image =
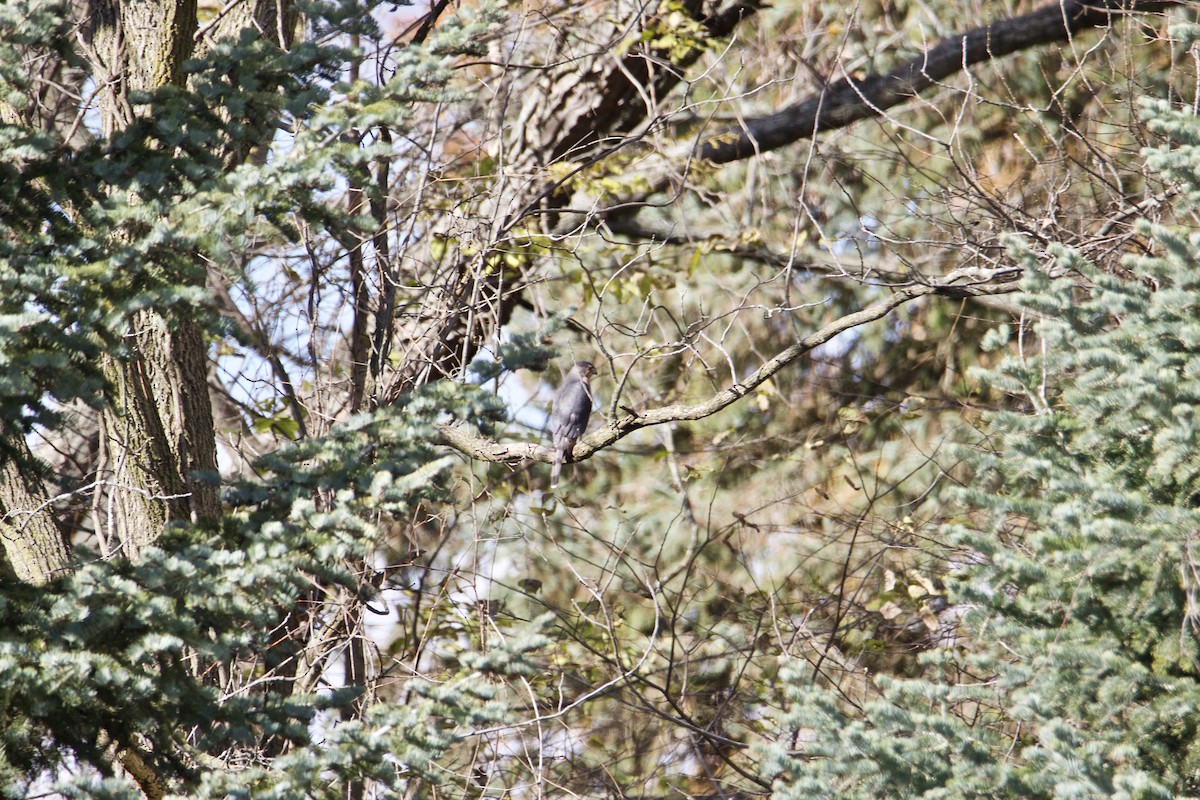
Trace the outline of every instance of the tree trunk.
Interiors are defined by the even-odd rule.
[[[103,135],[108,136],[127,127],[144,107],[135,112],[130,92],[151,92],[161,87],[182,84],[184,61],[192,55],[197,16],[195,0],[137,0],[133,2],[118,0],[91,0],[86,11],[83,41],[90,46],[88,54],[94,80],[101,91],[99,99]]]
[[[220,509],[215,481],[204,479],[216,472],[216,452],[213,419],[206,381],[206,353],[202,331],[193,319],[182,314],[170,320],[156,311],[139,312],[130,335],[135,343],[133,357],[126,361],[110,360],[106,370],[112,385],[112,396],[101,414],[101,477],[107,489],[97,493],[96,515],[98,528],[118,540],[126,557],[136,558],[141,548],[155,540],[170,521],[200,522],[218,516]]]
[[[11,451],[11,456],[0,461],[0,533],[7,570],[19,580],[41,585],[66,569],[69,562],[67,544],[54,520],[53,511],[43,482],[30,472],[34,459],[23,436],[6,436],[5,449]]]
[[[138,313],[129,333],[133,354],[128,360],[110,359],[105,368],[114,393],[102,412],[100,474],[106,490],[96,494],[97,526],[102,532],[116,536],[126,557],[133,558],[173,520],[197,522],[219,514],[215,482],[197,480],[197,472],[216,471],[214,427],[206,382],[206,352],[202,332],[189,314],[149,310]],[[84,39],[90,43],[94,77],[103,90],[100,101],[102,129],[106,137],[123,129],[150,106],[133,106],[131,92],[150,92],[168,85],[183,85],[183,62],[192,55],[196,28],[196,0],[95,0]]]
[[[202,522],[221,513],[215,484],[216,456],[213,416],[207,388],[207,353],[203,330],[186,309],[140,311],[127,334],[133,355],[126,361],[111,359],[103,366],[112,388],[102,412],[97,491],[93,499],[96,527],[103,541],[110,537],[132,559],[172,521]],[[298,18],[291,1],[262,0],[232,6],[198,36],[196,0],[78,0],[70,5],[81,35],[75,40],[98,92],[101,131],[106,137],[120,131],[151,107],[135,105],[133,93],[148,93],[167,85],[183,86],[185,60],[208,50],[217,39],[235,37],[248,26],[285,48],[293,42]],[[46,486],[31,466],[35,463],[22,437],[10,435],[7,448],[18,455],[0,466],[0,534],[9,571],[25,581],[42,582],[68,565],[69,547],[55,523]],[[29,63],[38,66],[39,102],[23,112],[0,102],[4,120],[36,127],[74,147],[88,134],[58,88],[64,82],[74,89],[83,81],[84,69],[66,79],[61,53],[31,53]],[[114,231],[114,243],[124,234]]]

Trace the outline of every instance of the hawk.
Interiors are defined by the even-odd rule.
[[[554,399],[550,425],[555,453],[551,475],[550,488],[555,488],[558,484],[562,463],[572,452],[576,442],[584,434],[593,406],[593,395],[590,385],[590,378],[596,371],[592,363],[579,360],[567,374]]]

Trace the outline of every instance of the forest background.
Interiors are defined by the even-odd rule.
[[[6,0],[0,7],[0,705],[0,786],[5,797],[167,798],[586,797],[1175,797],[1200,795],[1200,584],[1196,405],[1200,400],[1200,77],[1200,31],[1192,2],[868,0],[853,3],[668,0],[410,6],[325,0]],[[553,386],[578,358],[596,363],[597,410],[557,493],[549,493],[546,412]]]

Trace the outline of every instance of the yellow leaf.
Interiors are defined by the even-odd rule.
[[[889,601],[880,606],[879,612],[885,620],[892,620],[899,616],[902,612],[902,608],[893,602]]]
[[[906,573],[910,580],[921,586],[923,590],[923,594],[928,594],[935,595],[939,593],[931,580],[927,577],[918,573],[914,570],[908,570]]]
[[[843,407],[838,410],[838,417],[844,421],[851,422],[865,423],[869,422],[869,418],[859,409],[851,407]]]

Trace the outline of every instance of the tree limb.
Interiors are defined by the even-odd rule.
[[[767,116],[745,118],[738,126],[702,140],[688,155],[720,165],[746,159],[813,137],[822,132],[844,128],[861,119],[882,116],[887,109],[907,101],[946,78],[973,65],[1045,44],[1070,41],[1076,33],[1110,24],[1115,17],[1134,14],[1157,13],[1180,4],[1181,0],[1055,0],[1031,12],[991,23],[945,39],[892,71],[855,80],[848,76],[829,83],[809,98]],[[676,159],[667,157],[668,163],[644,168],[650,188],[599,207],[581,207],[562,212],[553,230],[558,235],[568,235],[618,216],[624,217],[622,224],[629,227],[651,194],[672,190],[677,170]]]
[[[725,132],[702,143],[696,155],[719,164],[747,158],[811,137],[820,132],[846,127],[854,121],[883,114],[884,110],[908,100],[942,80],[973,65],[1036,46],[1069,40],[1079,31],[1109,25],[1114,17],[1132,13],[1154,13],[1178,4],[1178,0],[1058,0],[1026,14],[988,24],[943,40],[922,54],[885,74],[874,74],[860,81],[847,77],[829,84],[814,96],[771,115],[746,120],[738,130]]]
[[[616,419],[579,441],[567,461],[579,461],[642,428],[672,422],[701,419],[715,414],[733,404],[802,356],[844,332],[884,317],[897,308],[920,297],[935,295],[957,298],[1010,293],[1016,291],[1021,272],[1018,268],[983,270],[970,268],[957,270],[936,283],[914,283],[896,290],[894,294],[865,308],[837,319],[784,350],[766,362],[747,378],[699,403],[672,405]],[[476,460],[501,463],[512,463],[528,460],[551,462],[554,454],[551,448],[532,442],[500,443],[488,438],[475,436],[450,424],[442,424],[439,428],[444,444]]]

